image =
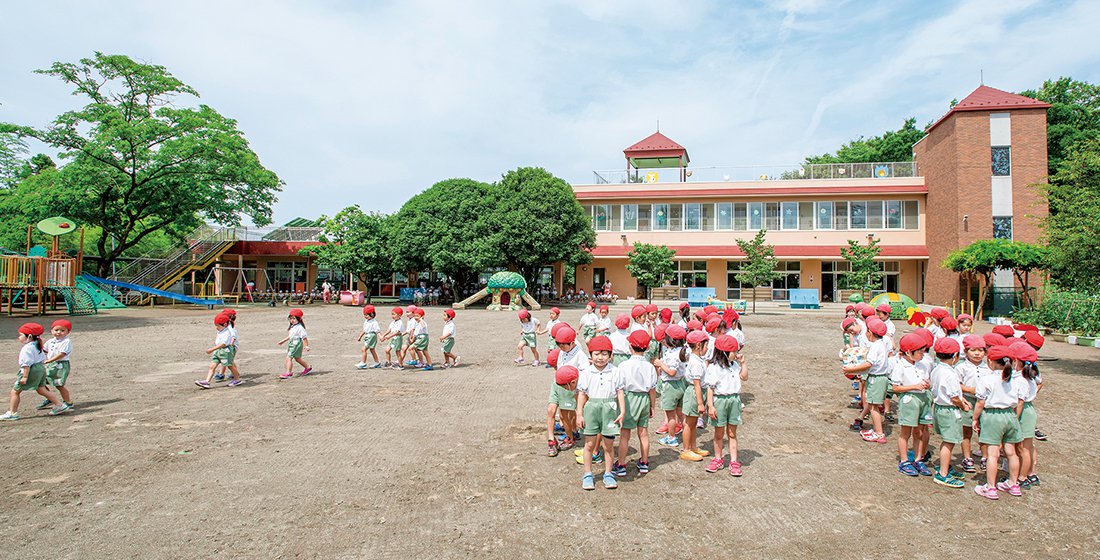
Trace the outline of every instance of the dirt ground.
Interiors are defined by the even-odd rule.
[[[748,339],[745,423],[739,431],[744,478],[705,473],[703,464],[680,462],[674,450],[655,444],[649,475],[625,477],[617,490],[580,490],[581,469],[568,451],[553,459],[545,456],[545,410],[551,370],[512,365],[518,325],[512,312],[459,311],[457,352],[464,358],[461,368],[431,372],[354,369],[361,314],[357,308],[314,305],[305,309],[316,375],[281,382],[283,349],[274,344],[286,334],[286,308],[240,307],[241,365],[247,384],[204,391],[192,384],[208,364],[203,350],[213,341],[212,311],[162,308],[121,310],[75,320],[72,387],[77,409],[58,418],[33,410],[38,398],[26,397],[21,420],[0,425],[0,510],[3,516],[0,557],[9,558],[325,558],[576,557],[579,549],[599,556],[817,558],[949,558],[1010,554],[1041,558],[1096,557],[1100,552],[1100,431],[1100,350],[1051,343],[1042,351],[1045,388],[1037,402],[1039,424],[1051,441],[1037,442],[1042,488],[992,503],[973,494],[974,477],[959,491],[896,472],[894,437],[887,445],[867,444],[847,429],[849,388],[838,372],[839,308],[797,313],[771,306],[743,320]],[[18,318],[4,318],[0,362],[16,367]],[[440,311],[428,313],[433,338],[441,331]],[[563,317],[575,324],[582,311],[569,308]],[[710,429],[700,435],[703,446],[710,449]]]

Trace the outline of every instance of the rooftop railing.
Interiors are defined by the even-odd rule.
[[[594,184],[602,184],[708,182],[849,179],[907,177],[917,177],[915,162],[876,162],[871,163],[805,164],[766,166],[690,167],[685,170],[677,168],[614,170],[594,171]]]

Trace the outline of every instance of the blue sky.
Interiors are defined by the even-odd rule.
[[[275,222],[330,213],[354,202],[369,210],[394,211],[410,196],[446,177],[465,176],[491,181],[516,166],[539,165],[574,183],[591,182],[591,170],[623,168],[622,149],[651,133],[660,118],[662,132],[688,148],[694,166],[795,164],[807,155],[832,150],[848,139],[896,128],[910,115],[922,125],[942,115],[952,98],[961,98],[978,86],[982,69],[987,85],[1014,92],[1061,75],[1100,83],[1100,1],[977,0],[956,2],[830,2],[810,0],[763,2],[534,1],[252,2],[24,2],[4,7],[5,32],[0,38],[0,120],[40,126],[78,102],[59,81],[31,73],[55,60],[74,61],[99,49],[163,65],[202,94],[201,101],[236,119],[257,153],[287,184],[275,209]]]

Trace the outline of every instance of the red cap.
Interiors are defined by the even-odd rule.
[[[730,335],[724,335],[726,334],[716,337],[715,342],[715,348],[720,351],[727,352],[735,352],[739,349],[739,345],[737,339]]]
[[[875,310],[868,305],[860,309],[859,313],[862,317],[867,318],[875,315]]]
[[[611,340],[606,336],[596,336],[588,341],[588,348],[589,352],[602,351],[612,352],[613,348]]]
[[[704,313],[709,316],[711,313],[715,313],[719,310],[716,306],[712,305],[708,305],[703,308]]]
[[[842,331],[846,331],[851,326],[856,323],[855,318],[849,317],[842,320]]]
[[[549,312],[559,316],[560,316],[561,312],[560,308],[556,307],[552,307]]]
[[[552,339],[561,328],[570,326],[564,322],[559,322],[552,326],[549,332]]]
[[[678,309],[682,310],[688,308],[690,308],[690,304],[687,302],[681,302],[678,307]]]
[[[1007,325],[997,325],[993,327],[992,332],[999,335],[1009,338],[1015,337],[1015,331],[1011,326]]]
[[[1006,357],[1011,357],[1009,347],[1004,345],[996,345],[988,348],[987,353],[988,358],[994,361],[999,361]]]
[[[452,309],[445,309],[443,312],[445,316],[453,320],[456,316],[456,312]]]
[[[228,316],[224,313],[219,313],[214,317],[213,322],[214,325],[226,325],[230,322]]]
[[[659,317],[662,322],[666,323],[670,322],[673,314],[672,310],[668,308],[664,308],[659,311]]]
[[[658,306],[654,304],[648,304],[645,306],[645,310],[647,313],[651,313],[658,312],[659,310]]]
[[[530,317],[531,316],[529,311],[525,309],[523,309],[518,312],[518,318],[523,321],[527,321]]]
[[[931,310],[930,314],[933,318],[937,320],[941,320],[949,316],[949,314],[946,309],[937,307]]]
[[[72,329],[72,324],[70,321],[63,319],[59,319],[52,322],[51,329],[59,327],[63,328],[69,331],[73,330]]]
[[[899,342],[899,349],[903,352],[909,352],[926,348],[926,345],[923,337],[915,333],[909,333],[903,336],[902,336]]]
[[[625,314],[619,314],[615,319],[614,324],[616,328],[624,330],[630,327],[631,321],[630,317]]]
[[[704,332],[700,330],[693,330],[686,335],[686,341],[690,344],[697,344],[709,340],[709,336]]]
[[[704,328],[702,322],[693,319],[687,323],[687,330],[692,331],[700,331]]]
[[[301,309],[297,308],[293,308],[289,310],[288,316],[294,316],[292,317],[302,318],[304,317],[304,313]]]
[[[576,338],[576,332],[571,326],[564,324],[555,325],[556,333],[552,334],[555,341],[560,344],[566,344],[574,342]]]
[[[27,335],[34,336],[38,336],[42,335],[44,331],[44,327],[37,323],[29,322],[31,323],[25,323],[19,327],[18,332]]]
[[[557,348],[550,350],[547,354],[546,363],[552,367],[556,368],[558,363],[559,355],[560,357],[561,350]]]
[[[630,315],[631,317],[636,318],[642,316],[647,312],[645,306],[639,305],[634,305],[631,310]]]
[[[982,336],[985,342],[987,347],[998,346],[1008,346],[1008,340],[1003,336],[999,334],[993,333],[988,333]]]
[[[960,347],[958,343],[954,338],[945,337],[935,342],[934,351],[938,354],[956,354],[960,352]]]
[[[417,306],[415,305],[410,305],[406,307],[406,312],[411,314],[412,313],[417,309]]]
[[[740,317],[739,313],[735,309],[730,309],[725,312],[725,317],[731,322],[728,324],[732,324],[732,321],[737,321]]]
[[[425,316],[425,310],[422,308],[416,308],[413,312],[417,317],[421,317]]]
[[[876,311],[888,314],[892,313],[892,308],[889,304],[885,303],[881,303],[876,307]]]
[[[590,308],[595,309],[597,306],[595,302],[591,301],[589,301],[586,305],[586,309]]]
[[[606,305],[602,305],[599,307],[599,311],[602,312],[607,312],[609,311],[609,307]]]
[[[963,339],[963,345],[964,349],[980,348],[985,349],[987,346],[985,339],[977,335],[971,334],[965,336]]]
[[[227,308],[223,310],[223,312],[231,317],[236,317],[237,313],[234,309],[230,308]]]
[[[657,325],[654,329],[654,339],[658,341],[664,340],[667,333],[667,329],[669,325],[662,323]]]
[[[853,305],[847,305],[845,309],[845,313],[846,313],[857,310],[855,309],[857,308]]]
[[[926,348],[930,348],[934,344],[935,338],[933,334],[926,328],[921,327],[914,330],[913,332],[921,336],[923,341]]]
[[[886,323],[882,321],[877,319],[871,320],[869,319],[866,323],[868,330],[875,335],[880,337],[885,336],[888,330]]]
[[[1038,331],[1026,330],[1024,332],[1023,339],[1034,348],[1037,350],[1042,348],[1045,341],[1044,337],[1040,335]]]
[[[650,335],[645,330],[636,330],[628,335],[627,340],[631,347],[638,350],[642,350],[647,349],[651,341]]]
[[[1030,324],[1013,324],[1012,326],[1014,330],[1019,331],[1031,331],[1038,332],[1038,327]]]
[[[395,314],[400,317],[404,314],[404,310],[400,307],[395,307],[392,309],[392,313]]]
[[[944,330],[949,331],[957,330],[958,326],[957,320],[949,316],[941,320],[941,326]]]
[[[973,317],[969,314],[962,313],[964,314],[959,314],[956,319],[960,323],[965,320],[969,320],[969,321],[973,322]]]
[[[370,314],[375,314],[376,310],[374,306],[370,304],[368,304],[363,307],[363,312],[364,316]]]
[[[720,319],[716,318],[710,318],[706,323],[704,327],[707,333],[712,333],[722,324]]]
[[[686,330],[678,325],[670,325],[665,332],[667,338],[675,340],[681,340],[685,339],[688,335]]]
[[[1015,344],[1010,347],[1011,357],[1017,360],[1028,362],[1034,362],[1038,360],[1037,351],[1025,342],[1020,344]]]
[[[555,380],[558,385],[566,385],[578,379],[579,373],[576,367],[570,366],[564,366],[556,370],[555,375]]]

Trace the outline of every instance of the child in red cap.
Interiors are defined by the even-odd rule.
[[[421,308],[417,308],[413,312],[412,322],[414,327],[412,340],[408,344],[414,352],[416,358],[415,367],[421,367],[423,371],[430,371],[434,370],[428,350],[429,337],[428,330],[428,325],[425,318],[425,310]]]
[[[518,317],[521,328],[521,335],[517,347],[518,356],[513,362],[517,364],[524,364],[525,348],[530,348],[533,356],[533,360],[532,365],[536,367],[541,364],[539,362],[540,357],[537,347],[537,334],[539,330],[540,321],[532,316],[528,310],[523,309],[518,312]]]
[[[447,368],[459,365],[460,357],[456,354],[453,351],[456,340],[456,326],[454,320],[456,316],[456,312],[452,309],[443,309],[444,323],[442,334],[440,340],[444,357],[444,362],[443,367]]]
[[[994,501],[999,498],[998,489],[1016,496],[1022,495],[1017,482],[1020,472],[1020,462],[1014,445],[1022,440],[1019,418],[1023,408],[1023,400],[1026,389],[1012,378],[1013,368],[1012,350],[1005,346],[993,346],[987,350],[987,358],[993,373],[980,380],[976,391],[977,403],[972,412],[972,428],[979,433],[979,443],[983,445],[986,452],[983,461],[986,467],[986,484],[975,487],[976,494]],[[1003,483],[997,483],[1000,455],[1002,448],[1008,461],[1009,478]]]
[[[596,330],[599,317],[596,313],[596,305],[593,301],[586,304],[585,312],[579,321],[580,333],[584,345],[592,338],[596,336]]]
[[[747,380],[748,375],[743,354],[738,352],[739,347],[735,338],[726,334],[715,337],[713,362],[708,366],[702,383],[707,387],[707,410],[714,427],[714,456],[705,470],[712,473],[724,468],[724,445],[728,439],[730,456],[729,471],[730,476],[740,477],[742,473],[741,465],[738,460],[738,450],[737,429],[742,423],[742,403],[740,397],[743,382]]]
[[[232,378],[227,386],[232,387],[239,386],[242,382],[237,368],[234,364],[234,356],[235,352],[233,332],[229,327],[230,318],[224,311],[214,317],[213,322],[217,332],[214,346],[206,350],[206,353],[212,357],[207,376],[204,380],[195,380],[195,384],[204,389],[211,389],[211,380],[215,379],[215,375],[219,368],[228,369],[232,374]]]
[[[691,313],[690,304],[687,302],[681,302],[678,307],[679,315],[677,322],[679,326],[688,330],[687,324],[691,319]]]
[[[613,365],[617,366],[629,359],[631,353],[627,337],[636,323],[632,323],[630,317],[625,314],[619,314],[615,320],[615,329],[608,336],[612,343],[613,348],[612,359]]]
[[[557,367],[568,365],[576,367],[578,371],[582,370],[589,365],[589,360],[587,355],[585,354],[576,340],[577,334],[570,325],[561,322],[555,329],[553,336],[557,344],[557,349],[560,350]]]
[[[601,305],[598,310],[598,315],[596,323],[595,332],[595,336],[607,336],[612,332],[613,324],[612,320],[609,316],[609,307],[606,305]]]
[[[976,404],[975,391],[981,379],[992,374],[986,362],[986,342],[981,336],[970,334],[964,337],[962,347],[964,352],[963,356],[955,365],[964,399],[972,410]],[[971,439],[974,435],[969,422],[964,422],[962,448],[963,459],[961,463],[962,469],[966,472],[976,472],[972,455]]]
[[[48,383],[58,391],[64,403],[72,407],[73,403],[67,380],[71,372],[70,360],[73,348],[72,342],[69,336],[72,330],[72,325],[70,321],[63,319],[59,319],[53,322],[51,329],[52,338],[45,342],[46,359],[43,363],[46,370]],[[41,410],[51,407],[52,403],[48,399],[44,399],[37,408]]]
[[[938,307],[936,307],[929,312],[928,319],[928,324],[924,326],[932,333],[933,337],[937,340],[947,335],[941,326],[942,320],[950,316],[950,315],[946,309]]]
[[[590,341],[588,346],[591,364],[580,372],[578,383],[578,427],[582,429],[586,439],[581,458],[584,469],[582,488],[589,491],[595,488],[592,465],[598,447],[602,446],[602,452],[611,457],[614,452],[614,438],[619,435],[625,407],[624,383],[616,368],[610,364],[612,349],[611,340],[604,336],[597,336]],[[617,487],[617,483],[611,471],[611,461],[605,463],[603,481],[605,488],[612,489]]]
[[[701,461],[711,453],[700,448],[697,441],[698,420],[704,417],[707,413],[706,389],[703,384],[707,367],[704,358],[710,338],[702,331],[693,331],[685,334],[688,352],[683,365],[683,375],[686,385],[679,402],[680,422],[683,427],[683,444],[679,459],[694,462]]]
[[[549,319],[538,334],[540,335],[549,334],[547,345],[548,351],[556,348],[557,346],[552,334],[555,326],[562,323],[560,316],[561,312],[558,307],[551,307],[549,315]],[[546,367],[550,367],[548,363]]]
[[[862,374],[866,372],[867,378],[860,420],[870,414],[873,426],[873,430],[861,430],[860,435],[868,442],[886,443],[883,427],[883,418],[879,406],[885,403],[891,365],[888,347],[884,339],[886,328],[882,321],[869,321],[865,333],[870,344],[865,362],[856,365],[844,366],[841,370],[846,374]],[[875,325],[874,330],[869,327]]]
[[[954,488],[960,488],[964,486],[962,475],[955,472],[950,468],[953,449],[956,444],[961,444],[964,439],[963,425],[969,423],[964,421],[971,409],[970,404],[965,400],[958,374],[954,367],[958,361],[961,347],[953,338],[945,338],[936,342],[934,348],[938,361],[931,373],[930,379],[934,411],[933,429],[941,438],[941,445],[939,451],[939,468],[934,478],[935,483]]]
[[[1024,489],[1031,489],[1039,485],[1039,479],[1036,472],[1036,451],[1034,445],[1038,412],[1033,403],[1044,384],[1037,365],[1038,355],[1033,345],[1029,342],[1016,342],[1010,347],[1013,360],[1013,381],[1020,385],[1023,403],[1019,416],[1021,441],[1015,445],[1017,454],[1020,458],[1020,471],[1015,483]],[[1027,330],[1024,336],[1032,334],[1038,332]]]
[[[898,471],[909,476],[933,476],[933,472],[925,465],[929,436],[929,428],[933,423],[930,371],[921,363],[925,353],[929,350],[924,341],[917,335],[911,333],[903,337],[900,344],[902,355],[895,365],[890,375],[890,380],[895,394],[900,395],[898,407],[899,436],[898,440],[899,460]],[[873,334],[878,335],[876,328],[882,323],[868,324]],[[913,441],[913,455],[908,454],[910,436]]]
[[[559,451],[573,448],[575,444],[574,435],[576,431],[577,383],[579,372],[576,367],[569,365],[559,366],[555,374],[555,379],[549,394],[547,412],[548,444],[548,456],[553,457],[558,455]],[[555,416],[560,416],[562,426],[565,436],[560,442],[555,438]]]
[[[366,369],[369,367],[373,369],[377,369],[382,367],[376,349],[378,342],[380,327],[376,319],[376,308],[372,305],[368,304],[363,307],[364,320],[362,330],[356,341],[363,341],[363,346],[361,352],[361,360],[356,366],[357,369]],[[368,349],[374,361],[374,366],[368,366],[367,361],[367,355]]]
[[[302,365],[304,369],[299,375],[304,376],[309,374],[313,369],[302,357],[304,351],[309,353],[310,349],[308,335],[305,327],[303,310],[296,308],[289,310],[288,319],[288,335],[276,344],[280,346],[287,343],[287,356],[285,360],[285,372],[278,377],[285,380],[293,377],[293,366],[295,362]]]
[[[627,337],[632,353],[631,357],[616,368],[623,383],[625,405],[618,448],[618,460],[612,465],[612,473],[616,476],[623,476],[627,474],[626,459],[631,431],[637,430],[639,441],[640,457],[635,464],[639,474],[649,473],[649,437],[648,430],[649,420],[655,412],[657,375],[654,366],[643,356],[650,346],[651,338],[644,330],[636,330]]]
[[[391,322],[380,340],[383,343],[388,342],[385,350],[386,360],[383,365],[398,370],[403,369],[402,365],[404,358],[403,339],[404,325],[402,319],[404,311],[401,307],[394,307],[391,311]]]
[[[26,323],[18,328],[18,339],[22,346],[18,357],[19,373],[11,391],[9,410],[4,414],[0,416],[0,420],[18,420],[20,417],[18,413],[21,392],[27,390],[33,390],[48,400],[53,406],[50,415],[57,415],[70,411],[71,407],[63,402],[57,394],[49,390],[47,386],[46,371],[43,363],[46,358],[43,344],[40,337],[44,332],[44,328],[36,323]]]

